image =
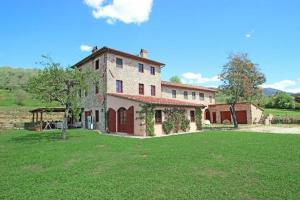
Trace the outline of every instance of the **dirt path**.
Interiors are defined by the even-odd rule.
[[[237,131],[245,131],[269,133],[287,134],[300,134],[300,126],[277,126],[274,125],[270,126],[260,126],[252,127],[242,128]]]

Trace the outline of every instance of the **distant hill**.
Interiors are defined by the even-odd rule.
[[[263,88],[263,96],[272,96],[279,92],[283,92],[285,91],[277,90],[279,89],[269,88]]]

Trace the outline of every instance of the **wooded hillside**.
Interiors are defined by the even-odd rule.
[[[38,70],[37,69],[23,68],[15,68],[4,66],[6,67],[0,67],[0,89],[6,89],[10,90],[17,89],[25,89],[28,79],[33,76],[37,74]]]

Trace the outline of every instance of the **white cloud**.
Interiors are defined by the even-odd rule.
[[[80,45],[80,50],[83,52],[88,52],[92,51],[93,47],[88,45]]]
[[[195,84],[202,84],[210,82],[218,82],[220,81],[218,75],[216,75],[212,77],[205,77],[201,75],[203,74],[198,73],[189,72],[182,74],[182,81],[186,83]]]
[[[265,84],[261,87],[266,88],[272,88],[284,91],[293,93],[297,93],[300,92],[300,87],[297,87],[297,85],[296,81],[290,80],[281,80],[281,81],[273,83],[274,84]]]
[[[252,34],[248,33],[246,34],[245,35],[246,38],[251,38]]]
[[[247,38],[251,38],[255,31],[253,30],[251,31],[246,33],[245,36]]]
[[[284,90],[292,86],[295,86],[296,84],[296,82],[292,80],[284,80],[271,84],[264,84],[263,87],[266,88],[272,88],[282,90]]]
[[[105,18],[107,23],[112,24],[117,21],[121,21],[127,24],[132,23],[140,24],[149,20],[149,16],[151,12],[152,8],[153,0],[113,0],[109,3],[107,3],[107,0],[84,0],[85,4],[92,8],[93,10],[92,12],[94,17],[98,19],[101,18]]]

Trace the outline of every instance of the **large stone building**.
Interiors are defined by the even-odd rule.
[[[161,81],[161,72],[165,64],[152,60],[148,58],[147,51],[142,49],[139,55],[135,55],[106,47],[100,49],[94,48],[91,54],[73,66],[80,69],[89,68],[94,70],[101,77],[100,86],[94,85],[92,90],[79,92],[82,99],[82,111],[80,119],[83,127],[89,128],[92,124],[93,128],[103,131],[114,132],[123,132],[133,135],[146,136],[146,127],[138,113],[141,109],[141,104],[149,104],[155,106],[155,134],[158,135],[164,134],[162,128],[162,123],[164,120],[164,110],[170,108],[180,108],[186,110],[186,116],[190,123],[190,131],[196,131],[195,112],[195,108],[208,109],[209,105],[215,105],[215,95],[216,89]],[[203,115],[203,120],[208,116]]]

